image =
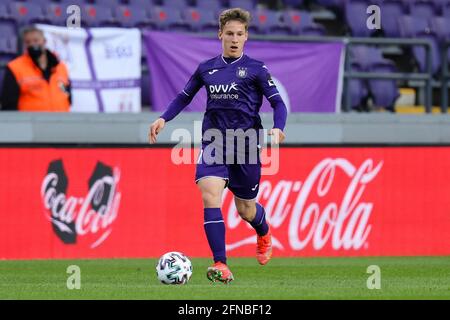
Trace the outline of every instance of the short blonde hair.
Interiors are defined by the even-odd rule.
[[[222,31],[226,23],[230,21],[238,21],[244,24],[245,26],[245,30],[248,31],[249,24],[251,19],[251,16],[249,12],[243,9],[239,8],[231,8],[233,9],[228,9],[223,11],[220,15],[219,19],[219,23],[220,31]]]

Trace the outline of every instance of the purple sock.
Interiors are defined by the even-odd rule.
[[[214,262],[221,262],[226,264],[225,237],[225,227],[222,215],[220,208],[204,208],[204,227],[208,242],[214,257]]]
[[[255,217],[251,223],[250,222],[251,225],[256,231],[258,235],[263,236],[267,234],[269,229],[269,227],[266,221],[265,216],[265,211],[263,207],[258,203],[256,203],[256,213]]]

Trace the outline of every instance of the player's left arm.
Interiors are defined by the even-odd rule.
[[[272,143],[277,144],[283,142],[285,138],[285,134],[283,131],[285,127],[287,116],[287,109],[269,72],[266,66],[263,64],[257,78],[259,85],[264,95],[270,103],[274,111],[273,116],[274,124],[273,128],[269,131],[269,135],[273,135]]]

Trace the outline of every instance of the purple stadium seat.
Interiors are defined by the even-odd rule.
[[[0,37],[0,54],[10,53],[9,39],[5,37]]]
[[[442,7],[442,15],[446,17],[450,17],[450,1],[448,1],[444,3]]]
[[[163,0],[162,3],[163,6],[167,8],[175,8],[179,10],[186,10],[189,6],[190,8],[190,1],[188,0]]]
[[[162,30],[173,31],[190,31],[190,25],[184,21],[179,10],[157,6],[150,10],[151,18],[155,23],[158,29]]]
[[[223,9],[223,5],[221,1],[217,0],[196,0],[196,7],[199,8],[210,10],[216,13]]]
[[[83,26],[92,27],[115,26],[119,26],[118,22],[114,19],[111,8],[98,5],[85,5],[81,8],[82,12],[82,17],[81,22]]]
[[[15,34],[8,37],[9,43],[10,52],[13,54],[18,54],[18,51],[19,47],[18,48],[19,41],[19,37]]]
[[[433,74],[439,70],[440,64],[440,52],[438,42],[438,36],[432,29],[432,27],[428,20],[423,18],[418,17],[406,16],[402,16],[400,19],[400,28],[402,36],[408,38],[421,38],[430,40],[432,45],[431,49],[432,63],[432,70]],[[426,71],[426,54],[424,46],[413,46],[413,52],[414,56],[418,64],[419,69],[422,73]]]
[[[436,33],[439,43],[443,43],[446,41],[450,41],[450,17],[436,17],[431,21],[432,29]],[[450,49],[448,49],[447,52],[447,58],[450,62]]]
[[[210,10],[201,8],[190,8],[184,13],[185,20],[190,26],[192,31],[213,32],[217,32],[219,28],[218,21],[215,17],[214,12]]]
[[[450,40],[450,17],[435,17],[435,18],[431,20],[430,25],[431,23],[431,29],[435,32],[437,36],[439,41],[442,42],[448,40]]]
[[[304,1],[305,0],[282,0],[283,6],[287,8],[294,8],[298,9],[303,5]]]
[[[345,10],[344,8],[346,23],[350,27],[352,36],[359,37],[369,37],[375,31],[367,28],[367,13],[366,13],[368,5],[366,0],[348,0],[345,4]]]
[[[325,33],[325,29],[322,25],[315,23],[312,17],[308,11],[301,11],[300,16],[301,14],[302,28],[301,33],[304,35],[314,35],[318,36],[326,34]]]
[[[116,8],[116,7],[125,4],[121,1],[123,0],[93,0],[93,2],[91,3],[98,5],[111,8],[112,9]]]
[[[67,17],[68,17],[66,12],[67,8],[67,7],[61,4],[57,3],[48,3],[46,7],[44,7],[46,14],[47,19],[49,20],[52,25],[56,25],[60,26],[65,25]]]
[[[293,9],[289,9],[282,12],[283,20],[286,25],[290,30],[290,34],[297,35],[301,34],[306,35],[324,35],[325,31],[324,27],[314,22],[312,17],[309,12],[305,11],[301,11]]]
[[[270,10],[260,9],[255,12],[253,16],[254,17],[253,21],[253,25],[255,25],[258,33],[265,34],[279,34],[286,35],[290,34],[290,29],[281,19],[281,15],[279,12]]]
[[[18,32],[17,26],[15,22],[11,20],[0,20],[0,35],[5,38],[11,37],[15,37],[17,40]],[[16,43],[14,47],[17,48],[17,44]]]
[[[303,21],[301,18],[301,12],[297,10],[293,9],[289,9],[282,12],[282,14],[283,20],[290,29],[292,35],[293,34],[300,34],[303,23]]]
[[[155,28],[155,25],[147,15],[147,11],[140,8],[129,6],[121,5],[116,8],[115,15],[117,20],[121,26],[126,27],[151,28]]]
[[[333,7],[342,8],[344,5],[345,0],[316,0],[317,3],[323,6],[331,8]]]
[[[81,8],[86,5],[91,4],[93,4],[88,0],[61,0],[61,5],[62,5],[66,8],[71,5],[77,5]]]
[[[131,7],[148,10],[148,12],[154,7],[157,5],[155,1],[156,0],[128,0],[128,5]]]
[[[364,103],[363,101],[368,95],[368,89],[367,82],[362,79],[350,79],[348,83],[350,92],[351,103],[351,108],[356,109],[361,108]],[[362,72],[363,68],[356,62],[353,62],[350,69],[354,72]]]
[[[255,2],[252,0],[229,0],[229,7],[232,8],[240,8],[244,9],[248,11],[254,11],[256,8]]]
[[[383,11],[383,8],[390,10],[394,7],[397,7],[401,8],[402,12],[404,15],[409,14],[409,6],[412,0],[378,0],[378,4],[382,9]]]
[[[449,0],[433,0],[434,3],[436,8],[439,10],[439,14],[441,15],[443,14],[443,10],[444,6],[448,1]]]
[[[415,1],[410,3],[410,14],[415,17],[422,17],[428,19],[429,19],[433,18],[439,14],[439,10],[437,6],[434,2],[430,1],[418,0]]]
[[[40,22],[48,22],[44,15],[44,13],[40,5],[28,2],[21,2],[15,1],[10,3],[9,10],[10,8],[11,17],[17,22],[19,26]]]
[[[14,24],[6,21],[0,21],[0,34],[3,35],[18,36],[17,35],[17,30]],[[1,36],[3,37],[5,36]]]
[[[54,1],[48,0],[7,0],[2,2],[10,3],[15,2],[29,3],[31,2],[39,6],[42,6],[52,2]]]
[[[381,79],[369,79],[368,82],[369,89],[372,95],[373,99],[375,105],[379,107],[384,107],[389,109],[393,108],[396,100],[399,96],[399,91],[395,80]],[[370,71],[375,72],[384,73],[388,73],[395,72],[396,69],[393,63],[376,63],[371,66]]]
[[[365,45],[352,45],[350,51],[351,59],[359,64],[365,71],[369,71],[372,65],[376,63],[389,63],[389,61],[384,58],[381,51],[377,48],[373,46]]]
[[[6,19],[10,19],[11,17],[9,12],[8,7],[6,3],[0,3],[0,21]]]
[[[414,17],[410,15],[404,15],[400,17],[399,23],[401,36],[407,38],[411,38],[416,37],[417,33],[424,30],[431,29],[427,19],[422,17]]]
[[[381,11],[382,28],[386,37],[400,37],[399,22],[399,18],[408,12],[402,1],[396,0],[386,0],[379,3]]]
[[[308,11],[300,11],[300,22],[302,29],[301,31],[302,35],[320,36],[325,34],[325,29],[322,25],[315,23],[311,15]]]
[[[396,71],[395,66],[393,62],[384,58],[380,49],[373,46],[360,45],[356,45],[351,47],[350,53],[352,62],[357,65],[359,71],[372,72],[385,72],[387,73]],[[368,89],[374,100],[375,105],[386,107],[389,109],[393,107],[395,101],[398,97],[399,93],[395,80],[379,79],[371,79],[366,82]],[[354,84],[352,85],[356,86],[359,84]],[[363,83],[358,85],[363,86]],[[352,80],[356,81],[357,79]]]

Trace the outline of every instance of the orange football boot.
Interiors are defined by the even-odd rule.
[[[233,275],[227,265],[221,262],[215,262],[212,267],[208,267],[207,273],[207,277],[210,281],[214,282],[218,280],[226,284],[230,283],[234,279]]]
[[[257,235],[257,241],[256,256],[259,263],[259,264],[263,265],[267,264],[270,259],[271,259],[272,253],[272,245],[271,234],[270,229],[267,234],[263,236],[261,236]]]

